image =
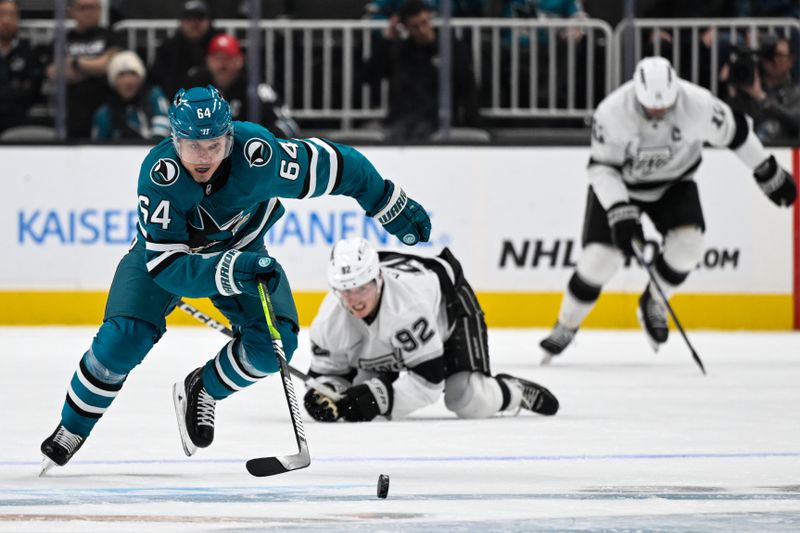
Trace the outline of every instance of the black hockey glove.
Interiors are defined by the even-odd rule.
[[[320,422],[335,422],[339,417],[339,409],[334,400],[313,389],[309,389],[305,395],[304,400],[304,406],[311,417]]]
[[[344,393],[344,397],[336,403],[340,416],[349,422],[365,422],[373,420],[376,416],[388,414],[391,410],[393,399],[393,390],[391,385],[377,378],[373,378],[361,384],[348,388]]]
[[[217,267],[217,283],[225,287],[231,277],[239,291],[249,295],[258,296],[258,281],[262,280],[266,282],[270,295],[277,290],[282,273],[282,269],[275,259],[271,257],[265,252],[239,252],[235,250],[230,250],[224,254]],[[230,257],[227,266],[224,262]],[[232,262],[232,269],[229,267]],[[237,254],[229,256],[235,252]]]
[[[779,206],[791,206],[794,202],[796,198],[797,192],[793,177],[786,171],[778,165],[775,157],[771,155],[770,157],[756,168],[754,172],[754,176],[759,186],[772,202]]]
[[[619,202],[611,207],[607,212],[607,216],[612,238],[613,244],[622,251],[625,256],[629,257],[633,255],[632,242],[634,238],[644,243],[644,236],[642,226],[640,220],[640,212],[638,207],[626,202]]]
[[[429,240],[431,228],[431,223],[428,214],[420,204],[408,197],[404,191],[389,180],[386,180],[383,194],[374,211],[366,214],[377,219],[389,233],[393,234],[406,245],[414,245],[421,241],[425,242]]]

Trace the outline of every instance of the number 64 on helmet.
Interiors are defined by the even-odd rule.
[[[213,165],[229,156],[233,147],[233,127],[230,106],[215,87],[209,85],[205,87],[195,87],[188,89],[180,89],[175,96],[169,110],[169,116],[173,145],[178,156],[184,163]]]

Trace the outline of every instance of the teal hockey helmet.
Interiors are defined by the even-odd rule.
[[[198,164],[214,163],[230,155],[233,145],[233,127],[230,106],[215,87],[209,85],[205,87],[193,87],[187,90],[181,89],[176,93],[169,111],[169,115],[173,144],[180,159],[187,163]]]

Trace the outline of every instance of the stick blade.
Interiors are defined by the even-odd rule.
[[[265,477],[284,473],[290,471],[305,468],[310,465],[310,456],[307,454],[300,453],[292,456],[274,457],[264,457],[251,459],[246,462],[246,468],[251,475],[258,477]]]
[[[693,348],[691,351],[693,359],[697,364],[701,370],[704,376],[707,375],[705,370],[704,365],[699,357],[699,356]]]

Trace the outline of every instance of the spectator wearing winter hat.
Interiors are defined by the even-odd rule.
[[[209,45],[206,57],[206,68],[191,77],[187,85],[194,86],[212,84],[218,89],[230,104],[233,120],[248,120],[248,102],[247,93],[248,77],[244,64],[244,58],[239,41],[230,34],[223,33],[213,37]],[[278,137],[283,138],[296,137],[300,136],[298,124],[291,118],[288,108],[280,100],[275,90],[267,83],[259,83],[257,87],[257,95],[260,107],[260,123]]]
[[[128,139],[141,139],[159,141],[169,135],[168,102],[160,88],[147,85],[145,81],[145,67],[140,58],[133,51],[123,51],[114,55],[109,64],[108,75],[108,82],[113,90],[106,103],[95,112],[93,120],[92,139],[98,141]]]
[[[211,16],[208,6],[203,0],[189,0],[184,3],[179,16],[179,27],[173,36],[162,43],[156,51],[156,58],[152,65],[149,78],[154,84],[158,84],[171,99],[180,88],[187,88],[191,86],[188,80],[194,73],[203,68],[207,49],[212,38],[222,30],[213,28]]]

